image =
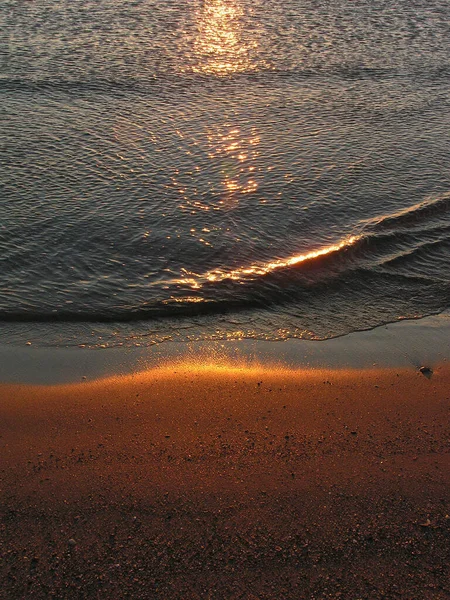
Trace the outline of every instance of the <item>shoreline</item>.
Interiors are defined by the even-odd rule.
[[[253,340],[249,339],[196,342],[165,342],[145,347],[110,347],[106,348],[90,347],[40,347],[5,343],[0,345],[0,383],[56,384],[98,379],[148,370],[162,365],[187,361],[228,366],[275,366],[295,368],[325,368],[329,369],[383,367],[410,367],[416,369],[445,362],[450,356],[450,312],[445,312],[415,320],[405,320],[327,340],[312,340],[290,339],[279,341]]]
[[[149,600],[302,600],[338,598],[443,600],[450,598],[450,407],[449,316],[393,325],[321,343],[299,341],[229,345],[212,350],[184,345],[169,354],[131,354],[124,363],[124,349],[110,350],[20,348],[7,359],[10,383],[0,383],[0,452],[2,456],[0,494],[0,596],[13,600],[21,598],[71,600],[82,598]],[[4,357],[12,347],[1,347]],[[27,355],[25,364],[14,362]],[[420,365],[432,368],[421,373]]]

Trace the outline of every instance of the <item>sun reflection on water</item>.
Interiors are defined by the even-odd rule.
[[[292,266],[324,256],[338,251],[345,248],[353,245],[359,238],[359,236],[352,236],[343,240],[339,243],[317,250],[283,259],[276,260],[276,261],[258,264],[240,268],[229,271],[223,271],[219,269],[208,272],[205,277],[209,282],[221,281],[225,279],[229,279],[237,281],[253,276],[260,276],[265,275],[277,269]]]
[[[266,275],[278,269],[290,267],[319,258],[324,256],[329,255],[354,245],[361,237],[357,235],[346,238],[338,243],[324,247],[320,249],[282,259],[269,262],[251,265],[227,271],[220,269],[213,270],[201,275],[185,270],[184,271],[185,277],[172,281],[174,283],[186,285],[196,290],[200,289],[208,282],[212,283],[230,280],[240,282],[260,276]]]
[[[258,146],[260,142],[260,138],[256,128],[252,127],[249,132],[244,132],[238,127],[231,125],[225,125],[208,132],[207,137],[210,148],[208,154],[209,158],[218,166],[223,190],[220,202],[221,208],[231,208],[237,205],[242,194],[248,194],[257,190],[258,186],[256,175],[256,164],[259,154]]]
[[[256,41],[243,41],[243,22],[244,12],[240,3],[236,0],[204,0],[198,9],[196,15],[198,33],[194,43],[194,54],[197,61],[192,70],[197,73],[210,74],[218,76],[226,76],[254,69],[250,57],[250,51],[256,47]]]

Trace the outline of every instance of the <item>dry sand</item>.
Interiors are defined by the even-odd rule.
[[[14,598],[250,599],[450,599],[450,367],[441,365],[429,378],[414,369],[334,371],[214,368],[178,365],[128,377],[54,387],[6,385],[0,387],[1,506],[0,535],[0,598]]]

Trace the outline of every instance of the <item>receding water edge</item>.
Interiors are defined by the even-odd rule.
[[[119,347],[105,348],[55,347],[49,348],[3,343],[0,347],[0,383],[41,384],[53,384],[88,381],[108,377],[125,375],[167,365],[213,365],[219,367],[235,367],[243,369],[256,366],[302,369],[319,369],[403,367],[418,370],[424,366],[433,370],[450,358],[450,314],[449,311],[417,320],[407,320],[322,341],[292,339],[281,341],[271,341],[244,339],[201,342],[168,342],[146,347],[123,348]]]

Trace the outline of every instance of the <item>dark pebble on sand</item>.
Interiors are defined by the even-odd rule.
[[[433,371],[430,367],[425,366],[421,366],[419,370],[423,375],[429,378],[431,378]]]

